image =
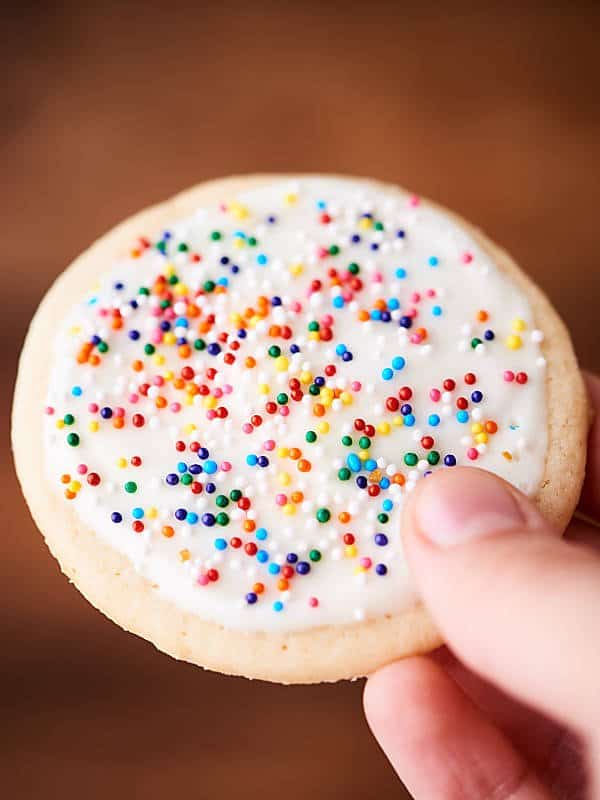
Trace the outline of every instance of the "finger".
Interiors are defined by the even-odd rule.
[[[406,659],[379,670],[367,682],[364,697],[365,712],[371,729],[396,771],[416,800],[479,800],[483,797],[500,800],[547,800],[550,796],[508,740],[477,708],[440,666],[424,656]]]
[[[452,650],[472,669],[526,703],[533,704],[547,714],[572,724],[576,729],[594,730],[600,721],[596,676],[600,673],[597,611],[600,606],[600,557],[587,549],[560,540],[533,506],[524,496],[493,474],[471,468],[439,471],[419,484],[405,510],[403,532],[405,547],[413,572],[424,599]]]
[[[585,480],[580,501],[580,509],[595,520],[600,520],[600,423],[599,419],[600,413],[600,378],[587,372],[585,378],[591,405],[594,416],[588,439],[588,448]]]

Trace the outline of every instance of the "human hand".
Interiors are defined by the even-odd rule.
[[[422,596],[449,646],[433,654],[408,658],[381,669],[367,680],[364,698],[365,712],[372,730],[392,765],[417,800],[578,800],[589,797],[600,798],[600,529],[574,518],[563,541],[527,499],[494,475],[471,468],[444,470],[421,482],[407,505],[402,527],[405,550]],[[580,508],[591,519],[600,519],[600,422],[596,422],[590,434],[587,475]],[[588,377],[588,386],[594,407],[600,410],[600,378]]]

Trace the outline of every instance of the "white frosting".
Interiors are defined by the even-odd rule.
[[[406,495],[427,470],[443,468],[443,458],[452,453],[458,464],[475,464],[499,474],[527,493],[535,493],[543,472],[546,448],[545,377],[540,341],[526,296],[502,274],[467,232],[442,213],[403,194],[383,191],[357,180],[303,178],[294,183],[277,182],[224,201],[228,208],[207,208],[170,225],[166,257],[154,247],[107,265],[100,287],[72,310],[55,339],[44,429],[44,455],[48,478],[60,493],[78,486],[60,483],[63,474],[82,485],[70,502],[83,522],[105,542],[122,553],[176,605],[231,628],[284,631],[351,622],[399,612],[415,599],[399,536],[399,515]],[[174,273],[187,290],[174,298],[174,318],[186,317],[187,301],[208,280],[229,279],[227,292],[203,294],[195,300],[204,317],[212,312],[217,320],[210,333],[197,333],[198,318],[188,317],[189,328],[171,323],[175,336],[212,343],[223,330],[235,342],[238,325],[230,316],[256,306],[258,295],[282,298],[262,320],[253,320],[235,352],[222,342],[219,355],[193,349],[189,358],[179,357],[177,344],[157,343],[154,356],[143,352],[163,317],[155,316],[158,298],[138,295],[140,285],[151,289],[158,275]],[[350,454],[360,454],[355,418],[376,426],[388,422],[392,432],[375,432],[368,453],[384,479],[400,472],[406,483],[383,487],[376,498],[356,486],[358,474],[375,479],[370,468],[342,481],[337,475]],[[304,372],[327,378],[325,386],[346,391],[319,418],[314,415],[315,398],[302,383],[303,399],[288,401],[289,416],[267,413],[264,407]],[[214,482],[216,492],[193,494],[190,486],[165,482],[181,461],[187,466],[207,463],[188,449],[177,453],[175,441],[201,442],[217,465],[230,462],[231,470],[192,476],[201,483]],[[177,377],[187,364],[196,372],[192,381],[223,392],[213,405],[227,407],[228,417],[209,420],[201,393],[185,405],[186,391],[175,388],[169,370]],[[358,263],[363,287],[339,309],[335,298],[350,287],[330,286],[329,268],[344,276],[349,263]],[[294,574],[283,591],[268,565],[285,566],[288,552],[310,565],[309,574]],[[77,352],[95,334],[110,346],[98,366],[77,363]],[[215,497],[239,488],[252,501],[250,510],[215,506]],[[385,402],[404,386],[411,387],[412,416],[388,410]],[[331,341],[312,340],[307,325],[330,313],[334,318]],[[358,321],[359,310],[371,310],[378,297],[390,302],[390,321]],[[88,408],[93,405],[126,410],[122,429]],[[311,464],[310,472],[298,471],[299,460],[277,455],[279,447],[298,448]],[[226,526],[203,524],[202,514],[224,512],[231,518]],[[100,309],[121,309],[123,327],[115,331]],[[261,556],[231,546],[232,536],[256,545]],[[269,337],[271,325],[290,326],[291,339]],[[457,398],[468,400],[468,422],[457,421]],[[76,469],[83,464],[102,479],[95,487]],[[198,522],[178,521],[173,514],[180,508],[198,515]],[[143,533],[132,530],[134,509],[143,509]],[[255,413],[264,421],[248,435],[242,427]],[[247,455],[267,456],[268,467],[249,466]],[[393,503],[387,524],[377,520],[385,500]],[[419,312],[408,330],[398,323],[413,308]],[[252,604],[245,598],[258,581],[265,589]],[[478,428],[493,419],[498,432],[478,436]],[[271,345],[278,345],[289,366],[266,352]],[[242,530],[247,517],[268,536]],[[527,374],[526,383],[506,379],[505,371]],[[316,510],[328,507],[331,520],[319,523]],[[432,450],[440,454],[440,463],[432,467],[425,459]],[[342,343],[354,356],[347,362],[335,349]],[[355,538],[355,554],[342,540],[349,531]],[[209,569],[218,569],[218,580],[202,583]],[[421,342],[410,341],[420,327],[428,333]],[[133,414],[144,415],[144,427],[132,425]],[[404,463],[406,452],[419,456],[415,465]],[[67,436],[75,431],[80,445],[69,446]],[[305,441],[307,430],[318,432],[315,443]],[[129,480],[138,485],[135,494],[123,490]],[[402,370],[391,367],[398,356],[406,361]],[[321,291],[309,291],[314,279],[322,280]],[[69,412],[75,423],[56,427]],[[167,398],[166,408],[156,408],[156,396]],[[378,533],[387,535],[387,546],[374,542]],[[436,440],[428,450],[421,442],[425,435]],[[159,241],[162,231],[139,231]],[[175,530],[171,539],[161,533],[165,524]],[[448,377],[457,383],[452,391],[442,387]],[[254,369],[244,366],[247,356],[257,358]],[[334,364],[336,375],[325,376],[324,366]],[[152,385],[145,398],[138,387],[145,382]],[[465,384],[464,374],[475,373],[476,383]],[[290,502],[291,493],[301,491],[304,500]],[[473,390],[484,393],[480,403],[470,398]],[[144,363],[141,372],[130,367],[137,358]],[[310,561],[310,550],[321,552],[320,561]],[[353,446],[341,444],[344,434],[353,437]],[[111,513],[120,512],[123,522],[111,522]],[[390,381],[381,376],[385,367],[393,370]],[[167,376],[162,386],[152,384],[156,376]],[[225,364],[226,352],[233,352],[235,363]],[[280,494],[287,494],[287,506],[277,503]],[[227,543],[221,551],[214,544],[220,537]],[[376,565],[385,565],[388,574],[378,575]],[[133,456],[141,457],[141,466],[130,465]],[[333,244],[340,253],[323,255]],[[340,523],[341,511],[352,517]],[[319,433],[323,421],[331,430]]]

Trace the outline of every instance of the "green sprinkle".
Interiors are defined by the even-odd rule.
[[[150,355],[154,354],[156,349],[154,345],[150,343],[147,343],[144,347],[144,351],[146,355]]]
[[[281,393],[277,395],[277,403],[280,405],[285,405],[287,404],[289,399],[287,394],[285,393]]]
[[[320,330],[320,326],[318,322],[316,321],[310,321],[308,325],[308,331],[313,332],[318,331]]]
[[[177,249],[178,249],[179,252],[186,252],[190,249],[189,248],[187,244],[182,242],[182,243],[179,244]]]
[[[190,485],[192,483],[193,479],[192,474],[191,476],[188,472],[181,477],[181,483],[186,486]]]
[[[169,299],[162,299],[159,304],[161,309],[165,309],[171,306],[171,302]]]
[[[128,493],[134,493],[136,492],[138,487],[136,483],[132,481],[129,481],[124,484],[124,490]]]
[[[242,492],[238,489],[233,489],[232,491],[231,489],[229,496],[232,502],[236,502],[240,500],[242,496]]]
[[[382,222],[379,221],[374,224],[374,229],[377,231],[382,231],[384,230],[384,226]]]
[[[351,274],[355,275],[359,274],[360,270],[360,269],[359,265],[355,262],[353,262],[348,265],[348,270]]]
[[[203,287],[204,291],[208,293],[212,293],[214,290],[216,285],[214,281],[210,280],[208,280],[204,282]]]
[[[71,414],[69,413],[64,416],[63,421],[65,425],[72,425],[75,421],[75,417]]]
[[[339,254],[340,250],[339,246],[335,245],[331,245],[329,249],[329,254],[331,255],[335,255]]]
[[[351,476],[351,470],[346,467],[342,467],[338,472],[338,477],[340,480],[345,481],[349,480]]]
[[[229,517],[227,513],[223,512],[219,512],[216,516],[216,520],[217,524],[221,526],[225,526],[229,524]]]
[[[358,443],[359,447],[363,450],[368,450],[371,446],[371,440],[369,437],[365,436],[361,436]]]
[[[214,241],[219,241],[222,237],[222,233],[217,230],[213,230],[210,234],[210,239]]]
[[[383,512],[382,512],[380,513],[379,513],[377,517],[378,521],[382,524],[386,524],[389,520],[389,515]]]
[[[175,275],[171,275],[168,280],[169,284],[171,285],[175,285],[179,282],[179,278]]]
[[[227,507],[229,503],[229,500],[225,495],[221,494],[216,497],[216,498],[215,502],[218,507],[223,508]]]
[[[273,358],[278,358],[281,354],[281,349],[278,345],[273,345],[269,347],[268,352],[269,356]]]
[[[256,238],[254,237],[248,237],[247,241],[249,246],[253,247],[257,245],[258,242]]]
[[[352,446],[353,442],[352,438],[348,435],[344,435],[341,440],[342,444],[347,447]]]
[[[314,443],[317,439],[317,435],[314,431],[310,430],[306,432],[305,436],[305,440],[309,443]]]
[[[477,337],[474,337],[471,341],[471,345],[472,349],[475,349],[478,345],[482,343],[482,340]]]
[[[319,508],[316,513],[316,519],[321,523],[325,523],[329,521],[331,516],[330,511],[326,508]]]
[[[314,549],[309,552],[309,559],[314,562],[317,562],[321,560],[322,556],[321,552],[317,549]]]
[[[418,462],[418,457],[416,453],[412,452],[409,452],[404,455],[404,463],[408,466],[415,466]]]
[[[140,287],[138,291],[139,296],[140,295],[149,296],[150,294],[150,292],[148,288],[144,287]]]
[[[100,353],[104,353],[108,352],[109,348],[108,344],[106,342],[102,341],[98,343],[97,348]]]
[[[80,442],[80,438],[78,434],[74,433],[69,433],[67,437],[67,442],[69,445],[74,447],[78,446]]]
[[[429,452],[427,456],[427,460],[430,465],[435,465],[439,463],[440,459],[440,453],[437,451],[433,450]]]
[[[321,388],[316,384],[311,384],[309,387],[309,393],[313,396],[319,396],[321,391]]]
[[[194,347],[195,349],[200,351],[205,349],[206,348],[206,344],[204,340],[200,338],[199,338],[194,341]]]

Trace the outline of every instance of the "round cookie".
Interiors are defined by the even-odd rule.
[[[395,188],[366,180],[312,176],[261,176],[224,179],[198,186],[117,226],[74,262],[48,292],[33,321],[22,353],[13,411],[13,443],[18,474],[31,512],[63,570],[94,605],[124,628],[145,637],[168,654],[219,671],[286,683],[328,681],[361,676],[396,658],[433,649],[441,641],[426,611],[420,606],[403,561],[398,529],[402,503],[417,479],[434,469],[469,463],[496,471],[535,497],[542,512],[562,529],[574,510],[583,478],[587,421],[585,392],[566,329],[548,302],[505,253],[457,216]],[[94,283],[114,273],[128,277],[112,281],[90,296]]]

